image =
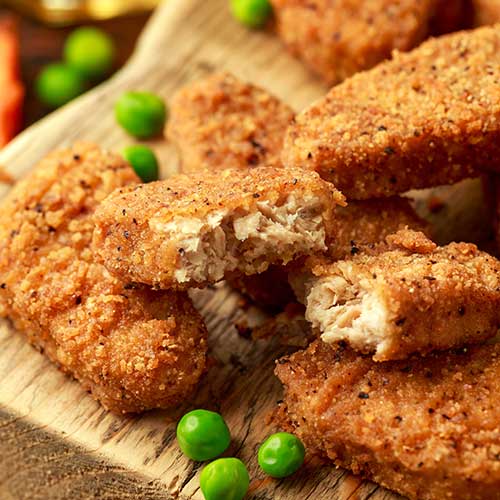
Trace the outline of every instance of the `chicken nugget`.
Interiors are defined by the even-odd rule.
[[[212,170],[223,170],[229,168],[248,168],[265,165],[281,165],[280,156],[285,132],[294,115],[293,111],[284,103],[264,90],[251,84],[243,82],[226,72],[215,74],[186,86],[177,93],[171,101],[169,122],[166,130],[167,138],[176,144],[181,155],[181,170],[185,173],[197,172],[202,168],[208,168]]]
[[[500,388],[500,344],[484,345],[395,362],[377,363],[341,345],[332,346],[316,340],[308,349],[278,361],[276,374],[285,386],[284,401],[276,417],[282,427],[297,434],[309,448],[322,454],[335,463],[412,499],[429,500],[500,500],[500,406],[497,401]]]
[[[471,0],[472,7],[474,19],[474,23],[476,26],[487,25],[491,25],[500,22],[500,0]]]
[[[70,150],[53,153],[46,158],[12,189],[0,207],[0,316],[10,318],[16,328],[65,372],[75,377],[106,408],[116,413],[136,412],[159,407],[163,408],[182,402],[192,391],[204,371],[206,351],[206,327],[189,299],[184,293],[154,291],[113,277],[104,266],[94,260],[90,247],[94,225],[93,214],[99,203],[116,188],[135,184],[140,181],[129,165],[118,156],[99,150],[96,146],[79,144]]]
[[[472,343],[478,343],[496,335],[500,322],[500,261],[480,250],[474,244],[454,243],[439,248],[421,232],[403,230],[386,238],[386,243],[355,255],[350,259],[332,263],[312,258],[309,264],[311,274],[305,281],[306,318],[322,333],[321,337],[327,344],[345,340],[354,348],[364,353],[372,353],[375,361],[403,359],[414,353],[425,354],[433,350],[453,348]]]
[[[182,289],[215,283],[231,273],[256,274],[264,271],[273,263],[286,263],[299,256],[326,250],[325,239],[333,220],[335,205],[344,203],[343,196],[330,184],[320,179],[316,173],[296,168],[288,169],[268,167],[249,170],[230,169],[220,172],[202,171],[189,175],[179,175],[163,181],[117,190],[101,204],[96,213],[95,246],[109,270],[126,279],[162,288],[175,288]]]
[[[393,60],[384,63],[369,71],[357,75],[331,90],[326,96],[298,115],[287,131],[283,153],[284,165],[300,165],[318,172],[323,178],[332,182],[349,199],[364,199],[400,193],[412,188],[421,188],[450,183],[478,175],[478,168],[498,170],[500,163],[500,94],[497,87],[500,74],[500,25],[461,32],[428,41],[410,53],[396,53]]]
[[[417,2],[410,0],[271,0],[277,20],[277,31],[291,53],[301,59],[328,84],[333,85],[362,70],[369,69],[390,56],[394,49],[405,51],[413,48],[428,36],[430,22],[436,10],[437,0],[425,0]]]

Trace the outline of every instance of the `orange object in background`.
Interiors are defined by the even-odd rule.
[[[24,87],[20,79],[19,48],[19,38],[17,24],[12,17],[0,18],[0,147],[2,147],[10,141],[16,134],[20,130],[22,118],[22,108],[24,96]]]

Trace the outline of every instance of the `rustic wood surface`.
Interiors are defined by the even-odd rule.
[[[291,350],[274,340],[254,342],[237,334],[234,323],[256,319],[257,311],[240,309],[241,298],[225,286],[214,289],[194,292],[195,301],[205,316],[210,333],[210,369],[193,401],[173,411],[157,411],[135,417],[118,417],[107,413],[75,382],[64,376],[45,358],[27,344],[21,333],[15,332],[7,322],[0,323],[0,496],[1,500],[90,498],[109,499],[202,499],[198,484],[199,464],[191,462],[180,453],[175,442],[175,422],[190,407],[205,407],[221,411],[232,430],[233,442],[226,454],[239,456],[248,465],[252,479],[248,499],[267,499],[392,499],[397,497],[383,489],[311,458],[297,475],[287,480],[272,480],[259,473],[256,461],[257,446],[273,429],[265,420],[281,396],[281,386],[273,375],[274,359]],[[122,90],[131,88],[153,90],[168,99],[178,87],[217,68],[227,68],[238,76],[266,87],[299,110],[327,90],[311,77],[301,64],[288,56],[271,32],[251,32],[234,23],[227,9],[227,0],[168,0],[157,11],[151,20],[130,63],[110,81],[32,126],[0,153],[0,162],[16,179],[28,172],[35,162],[51,150],[79,139],[89,139],[109,148],[119,148],[132,141],[115,125],[112,112],[113,102]],[[455,238],[484,240],[489,234],[489,221],[478,181],[471,181],[446,189],[417,194],[419,210],[434,222],[441,242]],[[151,142],[162,159],[164,176],[176,170],[177,159],[173,148],[163,140]],[[10,187],[0,186],[0,198]]]

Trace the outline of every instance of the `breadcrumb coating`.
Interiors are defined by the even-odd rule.
[[[276,374],[285,386],[285,395],[276,419],[284,429],[296,433],[312,451],[317,451],[335,463],[412,499],[427,500],[500,500],[500,407],[498,400],[500,373],[500,344],[486,345],[430,355],[397,362],[377,363],[340,345],[334,347],[317,340],[306,350],[278,360]]]
[[[163,181],[117,190],[101,204],[96,213],[95,247],[109,270],[126,279],[162,288],[186,288],[214,283],[233,273],[253,274],[263,272],[273,263],[286,263],[300,255],[316,253],[326,248],[325,239],[334,218],[334,209],[337,204],[345,204],[342,195],[330,184],[320,179],[316,173],[297,169],[263,167],[251,170],[230,169],[220,172],[202,171],[189,175],[179,175]]]
[[[223,170],[229,168],[250,168],[266,165],[281,165],[280,156],[285,132],[294,115],[292,109],[278,99],[259,87],[241,81],[230,73],[221,72],[197,81],[179,90],[170,103],[170,116],[166,131],[167,138],[177,145],[181,158],[181,170],[185,173],[198,172],[202,167],[214,170]]]
[[[358,74],[334,88],[323,98],[298,115],[287,131],[283,153],[284,165],[300,165],[320,173],[323,178],[332,182],[349,199],[364,199],[401,193],[411,188],[420,188],[453,183],[464,178],[476,176],[479,168],[498,170],[500,163],[500,94],[497,87],[500,74],[500,24],[467,32],[460,32],[427,41],[410,53],[395,53],[393,60],[381,64],[372,70]]]
[[[439,248],[421,232],[402,230],[386,238],[386,243],[356,254],[352,258],[332,263],[311,258],[311,278],[305,283],[306,295],[306,318],[321,331],[323,340],[328,343],[346,341],[356,350],[372,354],[375,361],[404,359],[414,353],[426,354],[434,350],[454,348],[473,343],[480,343],[496,335],[500,324],[500,262],[471,244],[453,243]]]
[[[290,52],[301,59],[328,84],[333,85],[362,70],[369,69],[390,56],[394,49],[405,51],[414,48],[428,35],[430,21],[436,10],[437,0],[424,0],[418,2],[407,0],[271,0],[277,20],[277,30]]]
[[[93,213],[100,202],[116,188],[136,184],[139,180],[129,165],[120,157],[86,144],[79,144],[70,150],[56,152],[48,156],[11,190],[0,206],[0,316],[10,318],[16,328],[65,372],[75,377],[106,408],[116,413],[138,412],[152,408],[167,407],[182,402],[192,391],[204,371],[207,333],[203,322],[186,294],[171,292],[158,292],[117,279],[95,260],[90,248],[93,230]]]

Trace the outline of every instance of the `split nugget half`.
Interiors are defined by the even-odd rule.
[[[332,182],[349,200],[385,196],[412,189],[452,183],[468,177],[476,176],[479,168],[496,170],[500,169],[500,94],[497,87],[500,76],[500,25],[445,36],[428,41],[409,53],[396,53],[393,60],[383,63],[371,70],[357,75],[332,89],[326,96],[298,115],[288,130],[283,151],[284,165],[300,165],[320,173],[323,178]]]
[[[263,272],[273,263],[286,263],[301,255],[324,251],[327,247],[326,239],[333,221],[335,205],[344,203],[343,196],[330,184],[320,179],[316,173],[295,169],[262,167],[248,171],[236,169],[217,172],[203,171],[190,175],[180,175],[163,181],[117,190],[101,204],[96,213],[95,246],[109,270],[125,279],[162,288],[185,288],[215,283],[231,273],[252,274]]]
[[[329,84],[335,84],[359,71],[373,67],[382,60],[389,58],[394,49],[409,50],[416,46],[428,35],[430,22],[436,11],[438,0],[431,0],[271,0],[277,20],[278,33],[292,53],[300,58]]]
[[[350,259],[333,263],[321,262],[312,265],[312,275],[305,281],[306,301],[306,317],[322,334],[321,338],[328,343],[346,341],[355,349],[365,353],[372,353],[375,361],[403,359],[416,352],[424,354],[436,349],[456,348],[471,343],[479,343],[496,335],[500,324],[500,261],[481,251],[474,244],[454,243],[439,248],[422,233],[404,230],[386,238],[387,243],[355,255]]]
[[[185,173],[197,172],[202,168],[208,168],[212,170],[223,170],[229,168],[249,168],[266,165],[281,165],[280,158],[285,132],[294,115],[293,111],[284,103],[264,90],[251,84],[243,82],[230,73],[216,73],[182,88],[171,101],[169,122],[167,128],[167,138],[176,144],[181,154],[181,170]]]
[[[204,371],[206,351],[206,327],[186,294],[173,292],[158,292],[114,278],[104,266],[96,262],[90,248],[94,225],[93,216],[97,205],[116,188],[137,184],[139,180],[130,166],[119,157],[89,145],[77,145],[72,150],[56,152],[50,155],[12,189],[0,206],[0,316],[10,318],[15,327],[64,371],[78,379],[106,408],[119,413],[143,411],[150,408],[167,407],[182,402],[192,391]]]
[[[395,362],[377,363],[341,345],[332,346],[316,340],[308,349],[278,361],[276,373],[285,386],[284,402],[277,416],[282,427],[297,434],[309,448],[329,458],[336,464],[375,481],[412,499],[427,500],[500,500],[500,406],[497,401],[500,390],[500,344],[486,345]]]

